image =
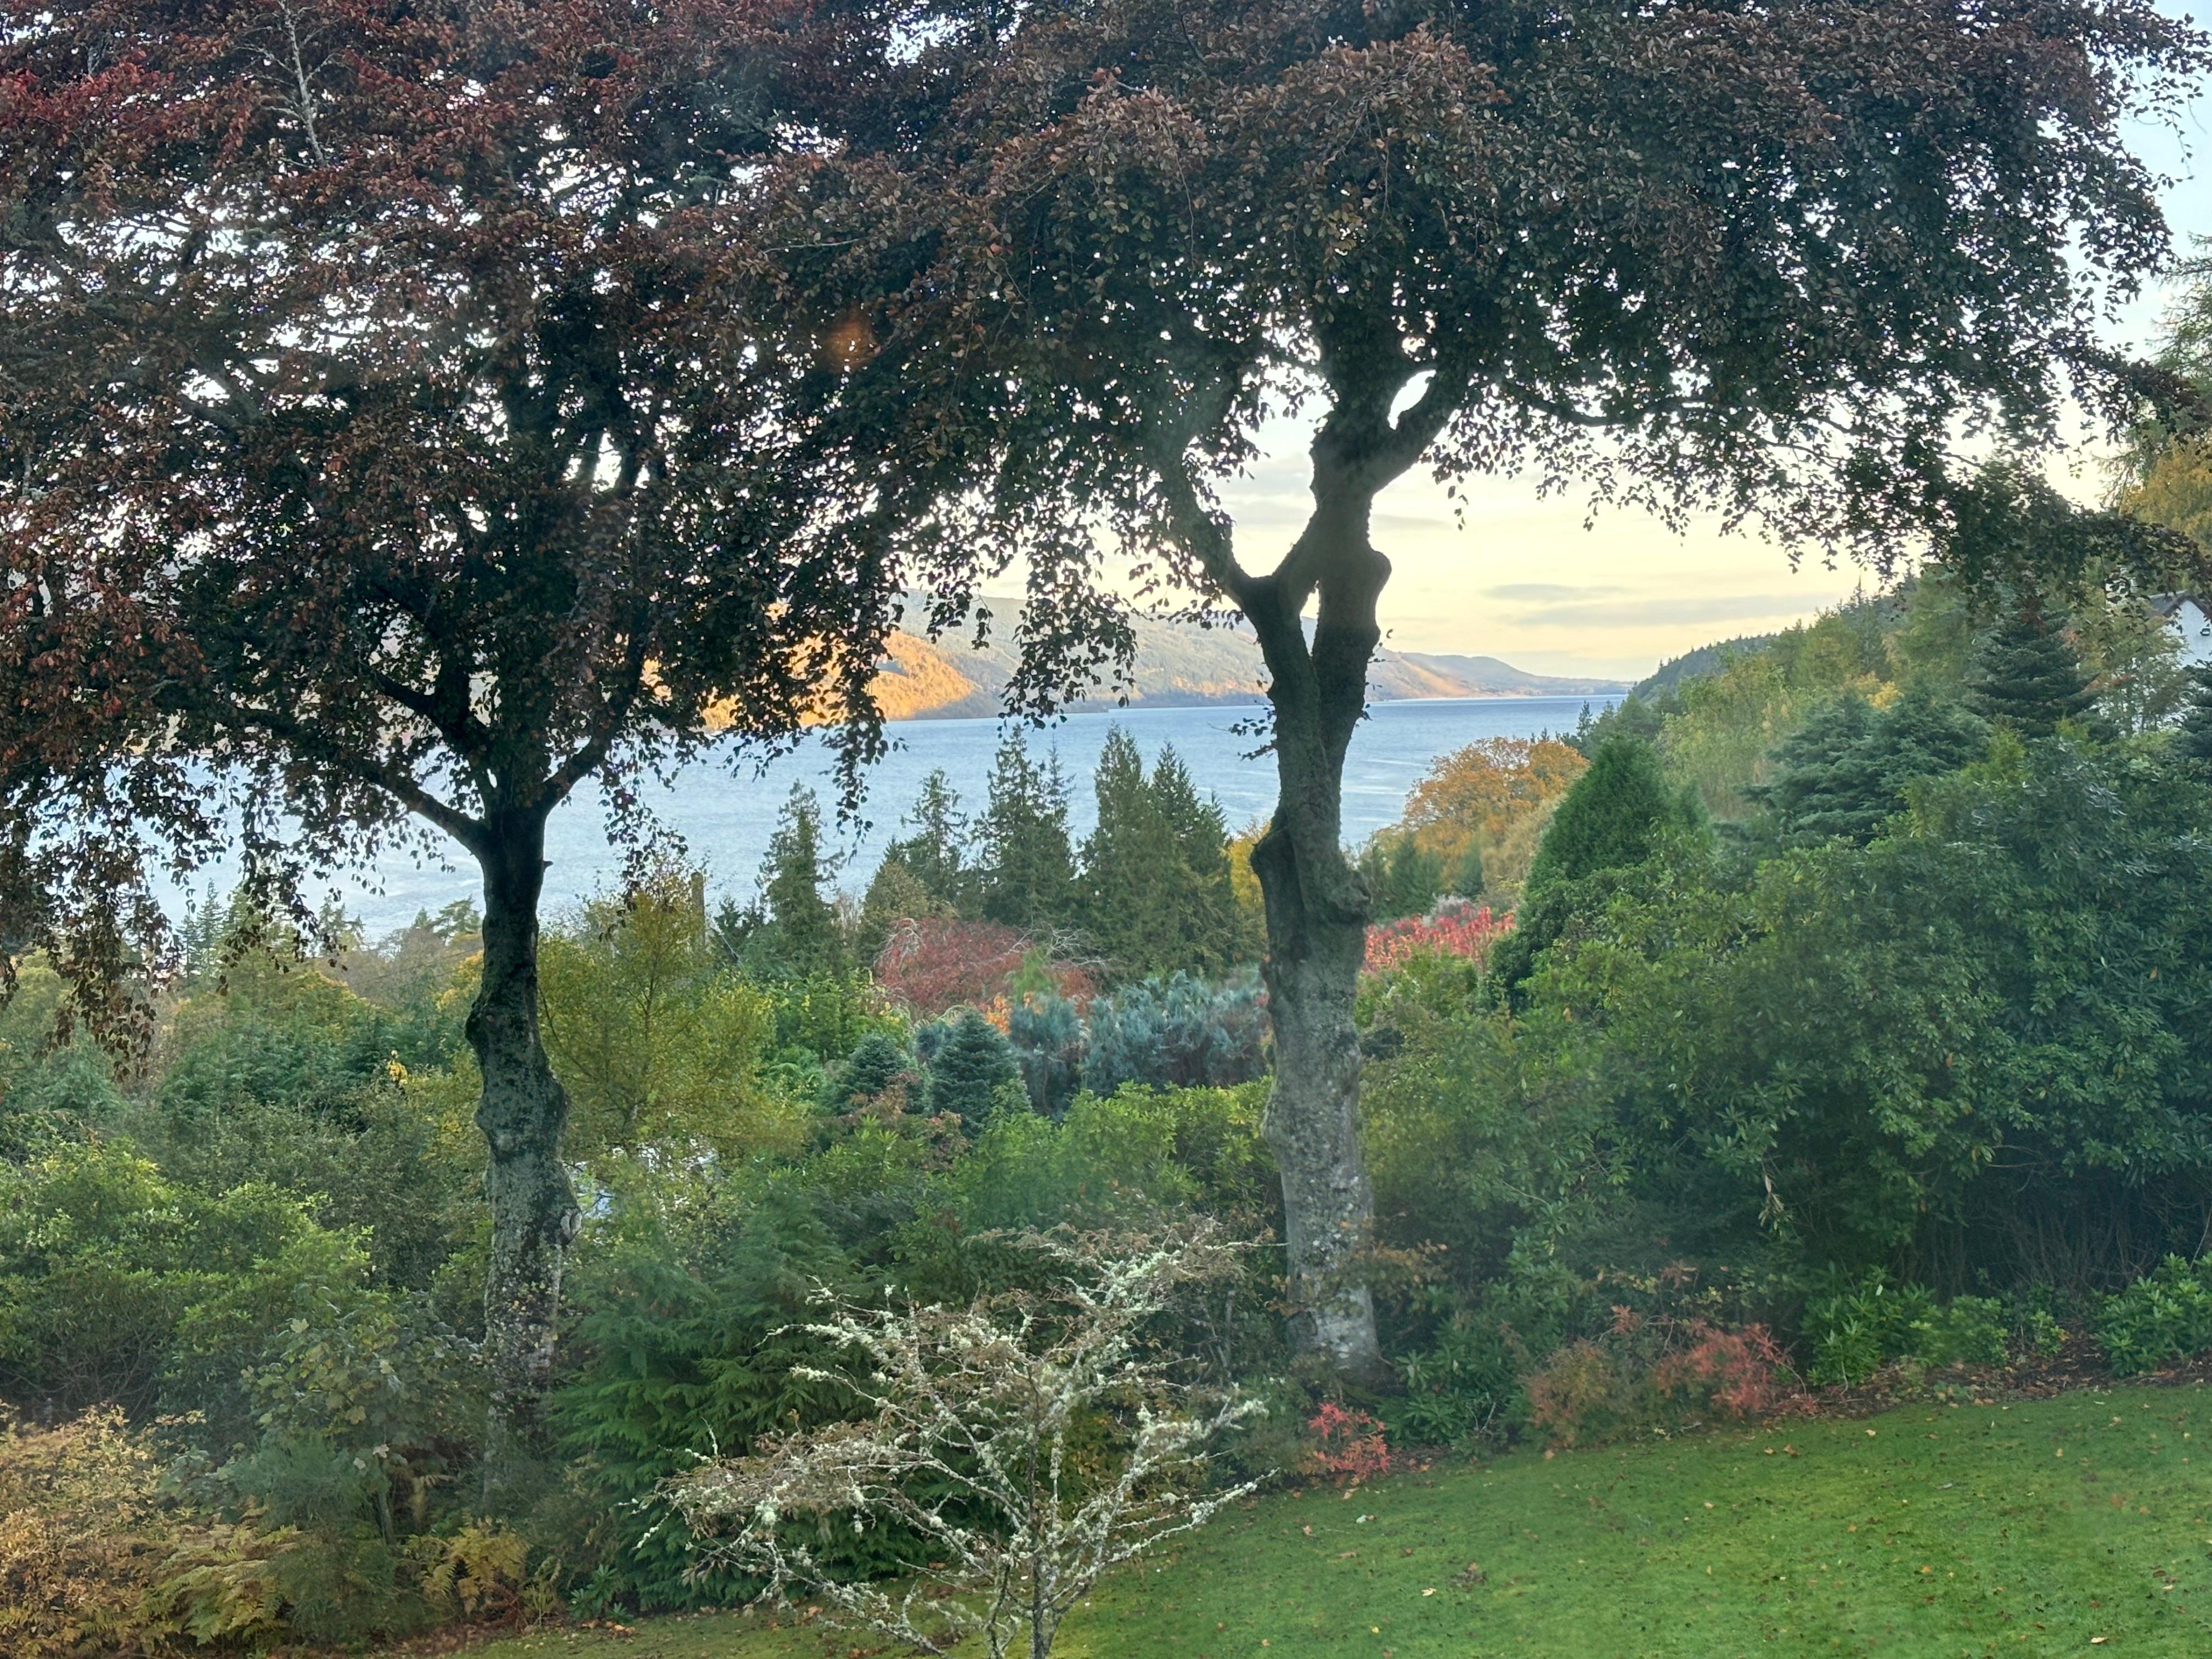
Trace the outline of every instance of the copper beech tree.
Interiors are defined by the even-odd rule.
[[[2158,265],[2167,243],[2151,179],[2123,144],[2123,118],[2160,111],[2202,64],[2200,38],[2138,0],[1762,0],[1656,5],[1618,0],[1117,0],[1117,4],[939,9],[929,40],[941,110],[908,161],[889,147],[853,165],[903,167],[959,196],[943,268],[1004,309],[994,343],[1001,502],[1048,503],[1109,526],[1162,578],[1249,623],[1265,655],[1279,798],[1252,860],[1264,894],[1276,1072],[1267,1130],[1284,1182],[1294,1298],[1305,1344],[1345,1372],[1380,1370],[1373,1311],[1357,1264],[1372,1205],[1357,1137],[1360,1061],[1352,1006],[1369,900],[1341,849],[1340,770],[1362,709],[1389,564],[1370,524],[1377,494],[1418,466],[1447,478],[1516,471],[1613,502],[1756,520],[1790,540],[1891,557],[1912,530],[1943,532],[1954,497],[1946,459],[1964,436],[2030,448],[2050,439],[2069,393],[2116,415],[2127,389],[2094,339],[2098,306]],[[1255,455],[1262,422],[1287,412],[1311,422],[1310,513],[1280,558],[1260,558],[1220,504],[1218,483]]]
[[[775,0],[58,0],[0,23],[0,878],[10,951],[42,946],[77,983],[79,1013],[113,1024],[131,1012],[120,971],[158,955],[161,926],[141,877],[149,858],[186,867],[234,837],[268,897],[295,900],[300,878],[430,825],[466,850],[483,874],[483,972],[466,1030],[479,1064],[494,1229],[485,1313],[496,1425],[528,1413],[551,1360],[562,1258],[579,1216],[560,1155],[567,1104],[538,1036],[538,916],[548,813],[590,779],[623,811],[639,771],[693,753],[718,725],[767,742],[832,718],[855,765],[879,743],[867,686],[902,587],[916,582],[957,606],[974,567],[932,552],[929,501],[958,495],[958,428],[915,414],[946,375],[942,318],[906,330],[899,304],[915,243],[890,201],[809,199],[811,160],[846,80],[839,25]]]

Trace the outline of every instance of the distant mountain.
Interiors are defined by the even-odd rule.
[[[874,689],[888,718],[896,720],[995,715],[1017,660],[1012,632],[1012,601],[989,601],[995,624],[985,646],[976,649],[969,638],[950,635],[935,642],[902,629],[890,639]],[[1252,702],[1261,699],[1267,677],[1257,642],[1239,623],[1206,628],[1192,623],[1145,617],[1134,621],[1138,652],[1127,702],[1134,708]],[[1626,682],[1534,676],[1490,657],[1403,653],[1381,649],[1370,668],[1369,697],[1377,702],[1463,696],[1608,695],[1626,690]],[[1101,696],[1070,705],[1079,710],[1116,707],[1116,698]]]

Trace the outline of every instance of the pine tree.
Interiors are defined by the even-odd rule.
[[[911,833],[889,845],[884,856],[904,866],[938,904],[957,915],[971,917],[979,914],[977,877],[965,857],[972,832],[946,772],[938,768],[924,779],[921,794],[902,823]]]
[[[1042,933],[1067,923],[1076,909],[1077,882],[1068,827],[1068,789],[1056,752],[1042,765],[1030,757],[1020,732],[1009,732],[1000,746],[990,781],[988,804],[980,831],[982,855],[977,876],[985,918],[1032,933]]]
[[[927,1094],[927,1109],[933,1115],[956,1114],[969,1134],[977,1131],[1000,1106],[1022,1098],[1020,1073],[1008,1039],[973,1008],[963,1010],[951,1022],[931,1061]]]
[[[2031,599],[1978,640],[1967,678],[1968,704],[1977,714],[2029,739],[2051,736],[2062,721],[2081,718],[2096,702],[2075,650]]]
[[[1036,1110],[1058,1120],[1079,1087],[1085,1050],[1085,1033],[1075,1005],[1066,997],[1048,990],[1024,995],[1010,1008],[1008,1036],[1028,1097]]]
[[[1370,891],[1374,921],[1384,921],[1428,914],[1445,889],[1442,860],[1407,834],[1385,834],[1372,838],[1362,853],[1358,867]],[[1479,884],[1480,865],[1479,851],[1472,837],[1469,842]]]
[[[745,961],[754,970],[778,977],[802,978],[842,975],[847,963],[836,911],[820,891],[826,873],[820,850],[821,812],[816,796],[802,786],[794,786],[781,814],[761,872],[763,920],[744,942]]]
[[[1652,854],[1667,830],[1682,825],[1686,816],[1682,800],[1668,787],[1655,750],[1638,738],[1612,738],[1601,743],[1589,768],[1567,793],[1549,824],[1531,866],[1526,886],[1530,895],[1547,886],[1577,880],[1599,871],[1638,864]]]

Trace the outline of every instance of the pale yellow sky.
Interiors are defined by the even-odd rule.
[[[1468,506],[1462,529],[1442,485],[1419,471],[1400,481],[1377,502],[1373,539],[1395,566],[1380,607],[1389,644],[1403,649],[1494,655],[1530,672],[1641,678],[1663,659],[1722,638],[1776,629],[1832,605],[1875,579],[1847,563],[1832,569],[1811,551],[1793,568],[1788,550],[1750,531],[1728,535],[1709,520],[1677,536],[1654,517],[1635,509],[1607,509],[1586,529],[1585,499],[1573,492],[1543,500],[1530,481],[1476,478],[1462,488]],[[1286,422],[1268,432],[1267,454],[1222,495],[1236,520],[1238,550],[1249,566],[1267,566],[1290,544],[1307,513],[1306,430]],[[2197,179],[2194,161],[2212,134],[2212,100],[2201,96],[2184,116],[2180,132],[2136,125],[2130,135],[2138,155],[2172,181],[2165,193],[2168,218],[2182,251],[2212,231],[2212,182]],[[2155,290],[2127,307],[2106,331],[2114,344],[2148,346],[2166,297]],[[2086,498],[2099,487],[2088,450],[2055,460],[2054,481]]]

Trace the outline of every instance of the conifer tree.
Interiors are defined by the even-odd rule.
[[[2212,664],[2196,665],[2188,671],[2189,690],[2173,742],[2173,753],[2183,758],[2212,766]]]
[[[1777,770],[1772,779],[1746,792],[1772,811],[1777,830],[1785,838],[1808,841],[1841,837],[1865,842],[1906,804],[1906,788],[1916,780],[1954,771],[1982,752],[1988,728],[1969,711],[1916,686],[1888,710],[1876,710],[1857,696],[1846,696],[1817,713],[1776,751]]]
[[[746,961],[755,970],[781,977],[802,978],[842,974],[847,963],[836,912],[820,890],[826,873],[820,849],[821,810],[815,795],[802,786],[795,786],[783,809],[762,870],[762,918],[744,945]]]
[[[1486,889],[1486,878],[1480,836],[1471,836],[1446,883],[1446,892],[1472,901],[1479,901]]]
[[[1638,864],[1655,850],[1664,830],[1684,822],[1683,804],[1668,785],[1655,750],[1642,740],[1618,737],[1601,744],[1589,767],[1568,792],[1550,823],[1531,866],[1526,887],[1532,895],[1547,886],[1577,880],[1599,871]]]
[[[2071,645],[2031,597],[1978,640],[1967,680],[1969,704],[1977,714],[2029,739],[2051,736],[2062,721],[2081,718],[2096,702],[2078,656]]]
[[[838,1071],[835,1088],[836,1104],[843,1110],[876,1100],[911,1073],[912,1065],[907,1052],[895,1038],[883,1030],[872,1030],[860,1040]]]
[[[1056,751],[1041,764],[1030,756],[1019,730],[1007,733],[999,749],[990,781],[988,802],[980,833],[981,856],[977,876],[982,913],[989,920],[1033,933],[1046,931],[1069,921],[1076,907],[1076,876],[1068,827],[1068,787]]]
[[[879,866],[863,897],[855,952],[865,962],[872,963],[878,957],[894,929],[901,922],[921,920],[944,913],[945,908],[901,859],[887,856]]]
[[[1363,850],[1358,868],[1368,887],[1375,920],[1382,921],[1427,914],[1444,890],[1445,881],[1441,858],[1422,847],[1414,836],[1402,833],[1378,836]],[[1468,856],[1473,856],[1479,886],[1480,863],[1478,844],[1470,837]]]
[[[1008,1039],[979,1012],[971,1008],[963,1010],[951,1022],[929,1064],[927,1108],[932,1115],[956,1114],[969,1134],[975,1133],[1002,1103],[1022,1097],[1020,1073]]]
[[[1148,778],[1133,741],[1118,727],[1109,734],[1095,776],[1098,824],[1085,844],[1083,884],[1086,930],[1092,945],[1117,974],[1132,976],[1182,969],[1216,972],[1233,961],[1239,929],[1228,857],[1226,826],[1218,805],[1201,800],[1173,749],[1164,749]]]
[[[937,768],[924,779],[920,796],[902,824],[910,832],[886,848],[885,859],[902,864],[939,904],[964,916],[976,914],[976,878],[966,858],[971,828],[960,809],[960,799],[945,771]]]

